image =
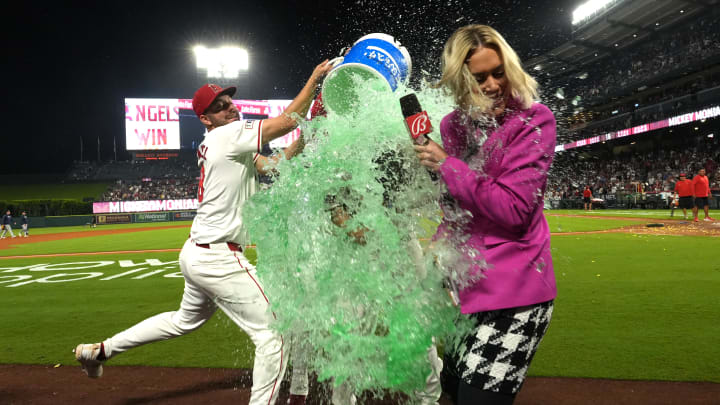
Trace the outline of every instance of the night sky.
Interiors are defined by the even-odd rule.
[[[442,45],[457,27],[473,23],[489,24],[499,30],[524,60],[548,51],[570,39],[570,14],[581,0],[519,0],[475,1],[465,0],[404,2],[356,0],[352,1],[162,2],[94,2],[86,6],[46,5],[42,2],[22,2],[4,11],[3,64],[5,91],[2,103],[6,118],[2,130],[1,174],[62,173],[80,156],[80,138],[84,143],[84,160],[96,160],[99,136],[102,160],[113,159],[113,137],[117,140],[118,160],[131,157],[124,149],[124,98],[191,98],[198,83],[192,46],[200,43],[209,47],[234,43],[248,50],[250,58],[249,72],[236,99],[288,99],[294,97],[319,61],[336,56],[342,47],[369,33],[383,32],[394,36],[407,47],[413,59],[413,76],[417,80],[424,71],[437,78]]]

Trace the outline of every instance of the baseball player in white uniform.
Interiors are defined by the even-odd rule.
[[[281,116],[260,121],[240,120],[240,114],[230,98],[237,90],[233,87],[223,89],[213,84],[204,85],[193,95],[193,109],[208,131],[197,152],[200,175],[198,194],[199,206],[188,239],[180,252],[179,263],[185,279],[184,293],[179,310],[153,316],[100,343],[78,345],[73,352],[88,376],[95,378],[102,376],[105,361],[127,350],[148,343],[184,335],[200,327],[220,308],[241,328],[246,332],[255,345],[255,357],[250,405],[266,405],[275,403],[287,361],[286,345],[282,337],[268,327],[274,316],[269,310],[269,302],[255,269],[243,255],[243,248],[249,240],[241,219],[241,211],[245,201],[256,191],[256,175],[266,171],[268,159],[259,155],[262,145],[293,130],[298,124],[289,115],[295,113],[304,118],[312,101],[316,87],[331,67],[327,60],[316,67],[307,83]],[[303,146],[302,137],[284,151],[287,159],[300,152]]]

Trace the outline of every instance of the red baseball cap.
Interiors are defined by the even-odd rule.
[[[199,118],[215,100],[218,97],[222,95],[228,95],[231,97],[236,93],[236,87],[231,86],[224,89],[215,84],[205,84],[195,92],[192,102],[193,110]]]
[[[681,173],[680,172],[679,177],[686,177],[686,174],[685,173]]]

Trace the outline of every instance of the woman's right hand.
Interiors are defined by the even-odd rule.
[[[420,161],[420,164],[435,172],[438,172],[440,167],[448,155],[440,145],[430,139],[425,145],[415,145],[414,148],[416,155]]]

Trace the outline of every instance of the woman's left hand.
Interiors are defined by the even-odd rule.
[[[416,155],[420,161],[420,164],[435,172],[438,172],[441,165],[448,155],[440,145],[430,139],[426,145],[415,145],[414,148]]]

